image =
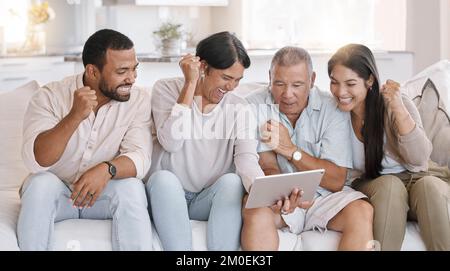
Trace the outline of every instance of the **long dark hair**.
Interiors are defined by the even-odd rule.
[[[214,34],[204,39],[198,43],[196,50],[196,54],[201,60],[205,60],[208,64],[210,66],[216,69],[226,69],[230,67],[237,61],[243,65],[243,67],[247,69],[250,66],[251,62],[246,50],[240,40],[234,35],[229,32],[225,31]]]
[[[378,177],[382,169],[382,161],[384,154],[383,148],[384,142],[384,126],[385,106],[383,98],[380,92],[379,79],[378,72],[373,54],[369,48],[363,45],[357,44],[349,44],[339,49],[328,62],[328,72],[329,76],[336,65],[340,64],[350,69],[356,73],[367,82],[372,74],[374,81],[372,88],[368,90],[365,102],[365,113],[364,124],[361,131],[364,139],[365,165],[365,177],[371,179]]]

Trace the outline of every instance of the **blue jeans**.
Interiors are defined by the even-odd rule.
[[[163,170],[153,173],[146,185],[146,189],[153,221],[163,246],[164,250],[168,250],[185,251],[192,250],[192,233],[190,219],[202,221],[208,221],[207,230],[207,242],[208,250],[238,250],[240,246],[240,235],[242,224],[241,210],[242,200],[245,191],[239,176],[235,174],[226,174],[220,177],[214,184],[198,193],[186,192],[178,179],[173,173]]]
[[[69,200],[72,193],[68,186],[52,173],[42,172],[30,176],[25,182],[21,192],[21,199],[22,205],[18,221],[17,231],[20,250],[34,251],[39,250],[53,250],[54,244],[54,223],[69,219],[94,219],[103,220],[112,219],[112,250],[152,250],[151,225],[147,209],[147,202],[143,182],[135,178],[110,181],[92,208],[80,210],[75,208]]]

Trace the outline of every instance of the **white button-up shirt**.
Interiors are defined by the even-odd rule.
[[[38,135],[55,127],[70,111],[72,107],[74,91],[83,87],[83,74],[68,77],[61,81],[50,83],[38,90],[30,102],[24,119],[23,142],[22,155],[24,163],[32,173],[49,170],[66,183],[71,184],[79,179],[84,172],[104,161],[109,161],[119,156],[126,156],[133,161],[137,172],[137,178],[143,179],[150,168],[152,147],[151,134],[151,110],[150,95],[144,90],[132,87],[130,100],[126,102],[111,101],[99,109],[96,116],[92,111],[89,117],[82,121],[70,139],[62,156],[55,164],[47,168],[37,164],[34,153],[34,143]]]

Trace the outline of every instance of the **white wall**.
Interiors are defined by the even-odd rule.
[[[112,6],[99,8],[97,12],[97,29],[108,27],[121,32],[125,34],[134,41],[137,53],[152,53],[156,52],[155,39],[152,32],[157,29],[162,22],[169,21],[183,24],[183,28],[188,31],[192,32],[194,39],[194,43],[207,36],[211,31],[211,13],[209,7],[168,7],[138,6]]]
[[[55,0],[49,0],[49,5],[54,9],[56,14],[55,19],[51,21],[46,25],[47,35],[47,53],[61,53],[78,52],[82,50],[82,47],[87,38],[95,31],[95,1],[89,0],[81,0],[72,4],[67,1]]]
[[[441,8],[440,6],[441,14],[441,58],[444,59],[450,59],[450,0],[441,0]]]
[[[235,33],[239,38],[243,39],[243,32],[242,23],[243,9],[242,5],[241,0],[229,0],[228,6],[224,7],[212,7],[211,12],[213,20],[211,20],[211,31],[214,33],[224,31],[230,31]]]
[[[414,72],[416,73],[441,59],[441,14],[440,10],[441,6],[441,0],[407,0],[407,28],[406,49],[415,53],[415,57]]]
[[[406,10],[407,6],[407,0],[377,0],[375,7],[375,39],[380,43],[376,44],[381,48],[389,50],[401,51],[405,50],[406,42],[406,32],[407,14]]]

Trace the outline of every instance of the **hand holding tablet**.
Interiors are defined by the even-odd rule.
[[[301,195],[301,202],[307,201],[312,202],[316,191],[325,172],[324,168],[323,169],[315,170],[268,176],[260,177],[256,178],[252,186],[245,208],[250,208],[271,207],[276,204],[280,200],[282,201],[289,198],[296,187]]]

